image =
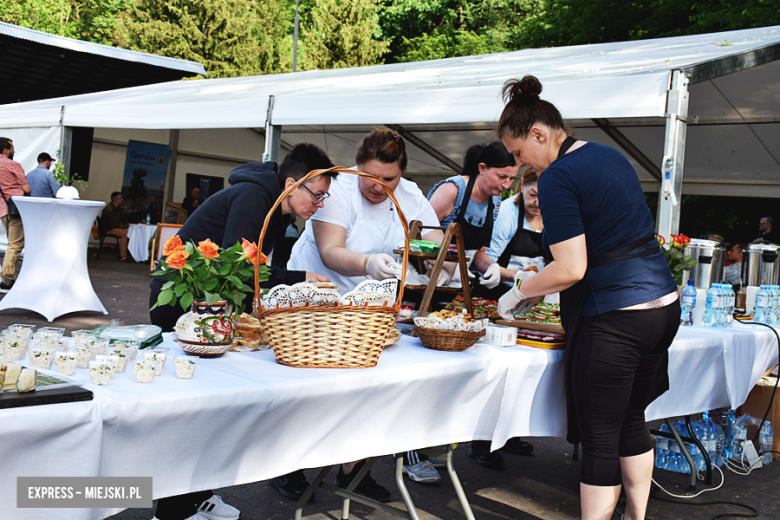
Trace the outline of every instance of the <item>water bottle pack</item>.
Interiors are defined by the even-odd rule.
[[[758,427],[761,422],[759,418],[744,416],[735,420],[734,410],[726,407],[703,413],[702,421],[692,421],[692,429],[706,451],[713,465],[721,466],[729,459],[740,461],[743,453],[742,444],[747,439],[747,427],[752,425]],[[690,473],[690,467],[675,440],[659,436],[656,439],[655,467],[678,473]],[[770,424],[767,420],[762,428],[759,437],[759,448],[762,464],[769,464],[772,459],[773,432]],[[698,471],[705,470],[705,459],[696,444],[684,443]],[[687,427],[683,421],[672,424],[681,437],[688,436]],[[665,423],[660,429],[664,432],[670,432]]]
[[[772,324],[776,322],[775,317],[775,311],[772,306],[775,302],[774,291],[769,285],[761,285],[756,295],[754,321],[758,323],[768,324]]]
[[[758,427],[761,423],[761,419],[748,416],[743,416],[736,419],[734,426],[734,435],[732,449],[732,459],[742,462],[743,456],[743,450],[742,443],[747,440],[747,430],[748,426],[754,426]],[[772,455],[773,433],[770,422],[766,421],[761,428],[759,435],[759,452],[761,455],[761,464],[766,465],[772,461]]]

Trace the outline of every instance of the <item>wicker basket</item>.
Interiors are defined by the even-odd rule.
[[[409,254],[409,233],[407,221],[391,189],[373,175],[340,167],[336,167],[326,170],[314,170],[282,193],[266,217],[258,242],[258,254],[262,249],[262,243],[272,215],[281,202],[306,181],[330,171],[346,174],[354,174],[365,177],[381,185],[397,208],[397,212],[405,231],[405,245],[403,257],[403,272],[396,301],[392,306],[346,305],[318,306],[305,306],[271,309],[265,309],[260,298],[259,267],[255,267],[255,312],[269,338],[278,363],[295,367],[340,368],[362,368],[375,366],[389,334],[396,321],[402,300]]]
[[[485,329],[478,332],[458,331],[453,331],[429,328],[423,328],[415,325],[412,329],[418,336],[425,347],[435,350],[448,351],[454,351],[458,352],[466,349],[478,342],[480,338],[484,337],[486,333]]]

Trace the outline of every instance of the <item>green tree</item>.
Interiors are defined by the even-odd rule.
[[[73,37],[105,45],[116,45],[116,33],[120,19],[131,5],[131,0],[84,0],[78,6],[75,17],[71,23]]]
[[[71,24],[75,11],[73,0],[0,0],[0,21],[61,36],[73,36],[73,30]]]
[[[123,47],[144,52],[195,61],[202,63],[212,78],[254,75],[264,72],[263,65],[270,63],[274,67],[274,49],[257,41],[260,35],[269,35],[272,39],[276,33],[277,17],[263,18],[258,7],[261,3],[251,0],[141,0],[130,9],[118,29],[119,44]],[[266,15],[282,8],[283,3],[267,0],[261,11]]]
[[[378,0],[317,0],[305,14],[301,24],[301,35],[299,61],[301,70],[340,68],[370,65],[382,63],[382,56],[388,48],[388,43],[380,39],[379,14],[380,5]]]

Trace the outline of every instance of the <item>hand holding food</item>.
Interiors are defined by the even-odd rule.
[[[377,280],[384,280],[395,276],[396,271],[391,264],[395,264],[396,262],[394,258],[387,254],[383,253],[379,253],[370,256],[367,262],[366,267],[367,274]]]
[[[483,275],[480,283],[490,289],[492,289],[499,285],[501,278],[501,266],[497,263],[492,263],[487,269]]]
[[[513,284],[512,289],[502,296],[498,301],[498,313],[503,319],[509,321],[513,320],[513,312],[521,302],[527,299],[527,297],[521,293],[519,288],[522,280],[527,279],[536,274],[534,271],[518,271],[515,277]]]

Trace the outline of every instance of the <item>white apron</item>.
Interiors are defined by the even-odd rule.
[[[357,196],[361,198],[361,204],[356,205],[356,217],[347,235],[345,246],[350,251],[368,254],[385,253],[397,258],[392,249],[403,248],[404,238],[403,229],[392,202],[388,199],[380,205],[387,205],[387,218],[385,222],[368,219],[364,211],[364,205],[368,204],[358,192]],[[329,269],[322,263],[309,222],[307,222],[305,231],[293,248],[287,269],[315,272],[329,278],[334,283],[339,286],[339,291],[342,295],[355,288],[359,283],[368,279],[368,275],[354,276],[345,276]]]

